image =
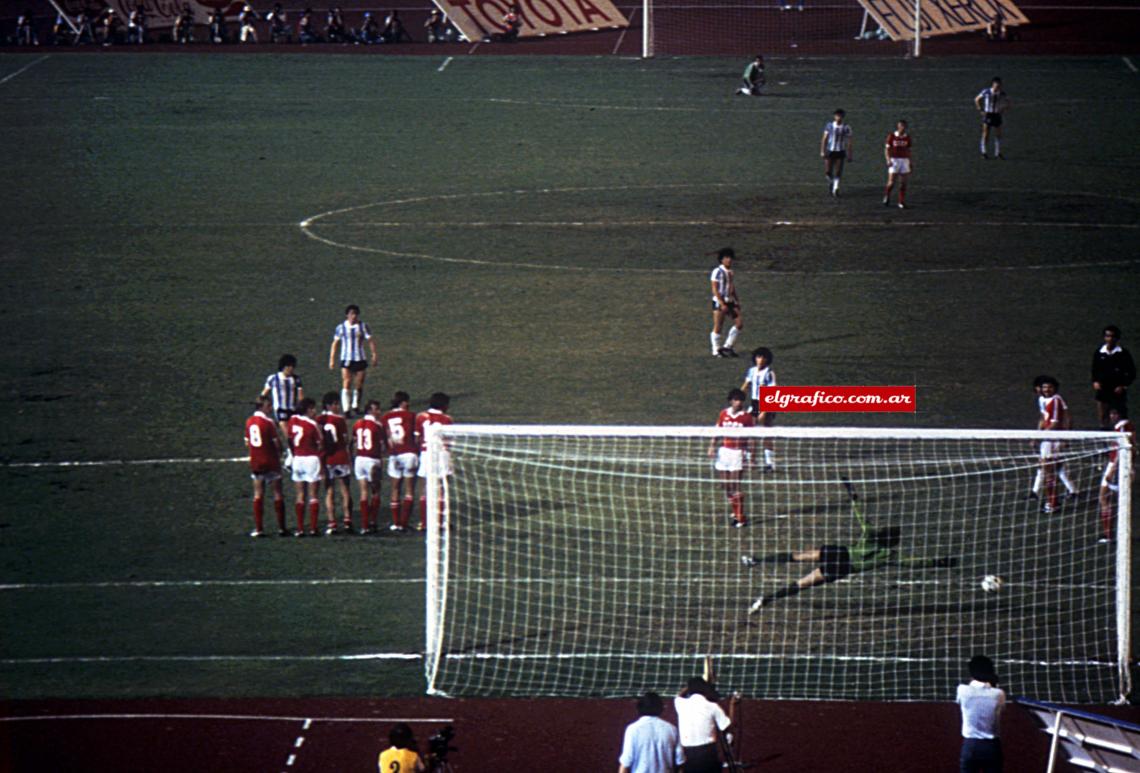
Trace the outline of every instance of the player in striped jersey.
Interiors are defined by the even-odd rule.
[[[1010,99],[1003,89],[1001,78],[995,76],[992,80],[991,85],[979,93],[975,98],[975,106],[982,115],[982,131],[980,143],[980,152],[984,160],[988,158],[987,145],[991,132],[994,139],[993,143],[995,158],[1004,159],[1001,149],[1003,114],[1010,105]]]
[[[843,169],[846,161],[853,161],[853,133],[851,127],[845,123],[845,110],[837,109],[834,113],[832,121],[825,125],[821,139],[820,150],[820,156],[825,160],[825,174],[829,181],[829,191],[834,198],[838,196],[839,184]]]
[[[365,415],[352,426],[352,442],[354,454],[354,474],[359,484],[361,505],[362,523],[361,534],[369,533],[376,530],[376,522],[380,504],[380,490],[383,473],[382,460],[385,444],[385,431],[379,420],[382,412],[379,401],[372,400],[365,405]]]
[[[1099,496],[1100,516],[1103,534],[1098,542],[1109,543],[1112,538],[1114,514],[1113,493],[1119,491],[1118,475],[1120,462],[1118,450],[1109,451],[1109,459],[1100,484]],[[1137,451],[1136,444],[1136,434],[1134,426],[1127,418],[1123,418],[1118,407],[1109,408],[1108,418],[1114,431],[1125,434],[1131,442],[1131,453],[1129,454],[1130,472],[1134,469]],[[1129,477],[1135,480],[1134,474]]]
[[[345,321],[339,324],[335,331],[329,354],[329,369],[334,370],[339,347],[342,379],[341,404],[343,412],[350,417],[358,408],[361,394],[369,361],[365,353],[365,343],[369,349],[371,365],[375,366],[378,360],[376,347],[369,326],[359,319],[360,311],[358,305],[352,304],[345,308]]]
[[[288,439],[287,422],[296,413],[299,402],[304,399],[304,393],[300,377],[296,375],[297,358],[291,354],[284,354],[279,358],[278,371],[267,378],[261,394],[272,398],[274,412],[277,423],[284,437]],[[292,455],[290,445],[286,441],[283,445],[285,449],[284,467],[290,467]]]
[[[774,425],[775,413],[761,410],[760,395],[760,388],[776,386],[776,376],[771,367],[774,356],[768,347],[759,347],[752,352],[754,364],[746,373],[741,389],[746,390],[751,402],[751,412],[758,426],[770,426]],[[765,471],[774,471],[774,446],[771,439],[764,439],[763,444]]]
[[[726,247],[717,251],[718,264],[711,273],[710,278],[712,297],[713,329],[709,335],[713,357],[738,357],[733,347],[743,325],[740,303],[737,296],[732,266],[735,256],[733,248]],[[726,317],[731,317],[734,323],[727,336],[723,348],[720,343],[721,330]]]

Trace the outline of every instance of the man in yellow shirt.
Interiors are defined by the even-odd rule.
[[[423,762],[415,749],[414,737],[410,727],[405,723],[398,723],[392,727],[389,735],[390,747],[379,755],[378,770],[382,773],[422,773],[425,769]]]

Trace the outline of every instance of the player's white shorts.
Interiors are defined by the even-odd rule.
[[[278,470],[276,471],[272,471],[256,473],[251,473],[250,477],[254,480],[259,480],[266,483],[271,483],[282,479],[282,473]]]
[[[911,173],[910,158],[891,158],[888,164],[888,171],[890,174],[905,175]]]
[[[354,475],[357,480],[364,480],[376,483],[382,471],[382,461],[380,458],[357,456],[354,461]]]
[[[389,457],[388,464],[388,476],[391,478],[413,478],[416,474],[418,459],[418,455],[414,452],[408,452]]]
[[[744,450],[739,448],[729,448],[722,445],[718,450],[714,466],[717,471],[726,472],[738,472],[743,470],[744,464]]]
[[[1062,447],[1062,441],[1041,441],[1039,449],[1039,454],[1042,459],[1047,459],[1052,458],[1060,454]]]
[[[1116,461],[1108,463],[1103,474],[1101,484],[1101,488],[1107,488],[1112,491],[1118,491],[1119,487],[1116,481]]]
[[[440,468],[439,472],[443,476],[450,476],[452,472],[450,460],[450,454],[446,451],[442,451],[439,458]],[[421,478],[426,478],[428,474],[428,452],[421,452],[419,459],[419,463],[417,475]]]
[[[322,476],[322,463],[319,456],[294,456],[292,464],[292,481],[297,482],[316,483],[320,481]]]
[[[326,468],[327,475],[330,479],[343,478],[349,477],[352,473],[352,469],[349,465],[343,464],[338,464],[336,465],[327,465]]]

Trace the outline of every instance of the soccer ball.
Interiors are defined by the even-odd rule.
[[[986,575],[981,582],[981,586],[984,591],[988,593],[995,593],[1001,590],[1003,583],[1002,577],[995,575]]]

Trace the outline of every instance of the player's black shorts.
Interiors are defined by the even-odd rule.
[[[737,317],[739,314],[739,305],[735,302],[728,302],[726,305],[723,313],[731,317]],[[711,301],[712,311],[718,311],[722,307],[715,301]]]
[[[296,410],[286,409],[277,409],[275,413],[278,422],[287,422],[290,418],[296,414]]]
[[[847,576],[851,573],[850,557],[847,547],[836,545],[823,545],[820,549],[820,558],[819,567],[826,582],[833,582]]]
[[[996,128],[1002,126],[1002,113],[984,113],[983,124],[989,126]]]
[[[368,362],[365,360],[356,360],[347,362],[341,361],[341,368],[347,370],[352,373],[362,372],[368,368]]]
[[[775,414],[772,412],[767,412],[760,424],[762,426],[772,426],[775,422]],[[752,401],[750,412],[759,422],[760,410],[760,404],[758,400]]]
[[[842,160],[846,159],[847,155],[846,151],[832,151],[828,152],[827,157],[830,160]]]

